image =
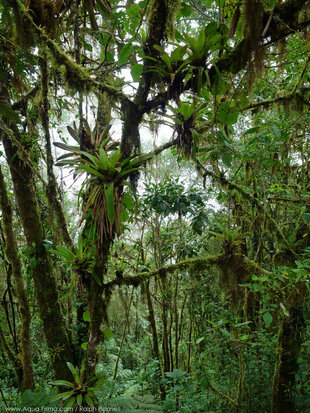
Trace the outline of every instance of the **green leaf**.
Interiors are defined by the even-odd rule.
[[[96,5],[98,10],[105,20],[110,15],[110,11],[108,7],[106,6],[105,1],[100,0],[96,0]]]
[[[49,384],[58,386],[62,386],[71,388],[74,387],[74,384],[68,381],[64,380],[57,380],[49,382]]]
[[[303,220],[306,225],[310,226],[310,213],[303,213],[302,216]]]
[[[230,126],[236,123],[238,119],[239,113],[236,109],[230,107],[230,106],[229,102],[223,102],[219,107],[216,114],[217,120],[221,122],[226,125]]]
[[[0,103],[0,115],[16,123],[21,123],[19,116],[10,106],[3,103]]]
[[[114,184],[113,182],[105,186],[105,194],[106,204],[107,216],[110,223],[111,224],[113,224],[115,218],[115,214],[114,195]]]
[[[74,261],[76,257],[74,253],[72,251],[65,247],[60,245],[58,245],[55,250],[50,250],[50,252],[54,253],[63,257],[67,260],[67,261],[72,262]]]
[[[191,104],[184,102],[181,101],[180,100],[178,109],[181,114],[183,117],[185,121],[189,119],[192,115],[194,110],[194,106],[193,103]]]
[[[165,54],[163,54],[161,58],[166,65],[167,68],[169,73],[172,73],[173,71],[173,70],[170,58],[166,52]]]
[[[70,135],[74,138],[77,143],[81,142],[80,141],[78,133],[71,127],[69,126],[67,126],[67,129]]]
[[[142,73],[143,65],[138,63],[134,65],[131,70],[131,75],[134,82],[138,82],[140,81],[140,77]]]
[[[247,135],[258,132],[259,131],[259,127],[257,126],[258,127],[253,127],[247,130],[244,134],[245,135]]]
[[[87,311],[83,313],[83,320],[87,322],[90,322],[90,320],[91,322],[90,315],[89,311]]]
[[[197,40],[199,49],[202,49],[204,45],[206,37],[205,32],[205,28],[202,28],[200,32]]]
[[[214,82],[212,86],[212,91],[217,95],[222,95],[226,92],[227,88],[221,73],[216,65],[217,64],[213,64],[214,68],[216,72],[216,76]]]
[[[62,155],[57,158],[57,162],[56,166],[57,165],[59,160],[66,159],[71,157],[75,155],[74,153],[66,153]],[[74,162],[71,164],[73,164],[77,163],[73,161],[70,162]]]
[[[217,34],[218,24],[214,21],[207,25],[205,29],[205,33],[207,37],[212,37]]]
[[[186,46],[178,46],[171,54],[171,61],[174,62],[178,62],[183,60],[184,56],[187,51],[188,47]]]
[[[190,6],[184,3],[183,4],[179,11],[177,18],[180,19],[182,17],[189,17],[191,15],[192,11],[192,10]]]
[[[85,151],[80,151],[80,155],[81,155],[87,158],[95,165],[95,164],[97,160],[97,158],[89,153]]]
[[[287,309],[283,303],[281,301],[280,306],[281,310],[282,308],[283,314],[287,317],[291,316],[290,315],[289,311]]]
[[[76,154],[80,155],[80,147],[78,146],[73,146],[65,144],[61,142],[53,142],[54,146],[58,147],[64,150],[76,153]]]
[[[128,17],[131,17],[129,18],[134,19],[138,17],[140,18],[140,8],[138,4],[131,4],[129,8],[128,6],[127,13]]]
[[[273,320],[272,314],[269,312],[267,312],[263,314],[263,318],[265,325],[266,329],[267,327],[268,329],[271,324]]]
[[[49,402],[51,403],[55,402],[59,400],[65,399],[73,395],[74,394],[74,390],[72,390],[72,391],[60,393],[61,394],[54,395],[49,398]]]
[[[88,343],[89,342],[85,342],[81,344],[81,348],[86,351],[87,351]]]
[[[123,161],[124,162],[128,161],[126,160],[128,159],[129,161],[129,167],[137,166],[144,163],[145,162],[153,158],[153,154],[143,154],[145,155],[138,156],[130,160],[130,158],[128,158]],[[120,165],[123,166],[123,163]]]
[[[130,42],[125,45],[124,45],[119,54],[118,66],[121,66],[125,64],[126,63],[129,56],[131,52],[132,48],[132,42]]]
[[[65,407],[69,408],[74,406],[76,402],[76,399],[74,395],[64,404],[64,408]]]
[[[79,394],[77,397],[77,402],[78,406],[82,406],[82,403],[83,399],[82,394]]]
[[[130,194],[126,193],[124,193],[123,197],[123,201],[124,205],[126,208],[126,209],[130,211],[131,210],[134,208],[134,204],[135,204],[134,200]]]
[[[276,4],[276,0],[262,0],[262,4],[265,12],[266,12],[274,10]]]
[[[68,367],[72,374],[75,381],[78,381],[78,373],[77,369],[75,369],[73,365],[71,364],[73,363],[68,362],[66,363]]]
[[[88,405],[89,406],[91,407],[94,406],[94,403],[92,399],[89,395],[86,395],[85,397],[85,401]]]
[[[119,149],[117,150],[112,151],[111,155],[109,157],[109,162],[110,166],[114,168],[116,164],[119,161],[121,154]]]
[[[228,167],[231,167],[232,161],[232,155],[230,153],[226,152],[222,152],[221,155],[222,160],[224,164]]]
[[[78,167],[78,169],[82,169],[83,170],[91,175],[97,176],[98,177],[102,180],[105,180],[106,178],[107,177],[95,169],[83,164],[80,164]]]
[[[103,329],[104,335],[107,339],[108,339],[112,338],[114,335],[114,334],[110,328],[106,327]]]
[[[118,180],[119,180],[124,177],[128,177],[131,173],[146,170],[142,168],[130,168],[132,169],[127,169],[119,174],[118,176]]]

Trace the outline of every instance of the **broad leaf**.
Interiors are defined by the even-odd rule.
[[[265,325],[266,328],[269,328],[273,320],[272,314],[269,312],[267,312],[263,314],[263,318]]]
[[[9,106],[3,103],[0,103],[0,115],[16,123],[21,123],[21,121],[18,114]]]
[[[114,183],[111,183],[105,186],[105,192],[106,206],[107,216],[110,223],[111,224],[113,224],[115,218],[115,214],[114,195]]]

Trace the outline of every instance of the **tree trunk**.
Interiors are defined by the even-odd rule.
[[[158,360],[159,366],[159,371],[161,377],[161,372],[160,353],[159,348],[157,331],[156,324],[155,315],[152,301],[149,288],[149,280],[145,285],[146,296],[147,300],[148,310],[148,320],[150,324],[152,333],[153,347],[154,359]],[[165,390],[162,384],[160,384],[161,401],[162,400],[164,400],[166,396]]]
[[[46,340],[52,356],[51,359],[56,378],[67,379],[71,380],[72,376],[66,364],[67,361],[73,362],[73,355],[66,331],[66,326],[62,316],[58,300],[57,288],[50,260],[44,245],[45,236],[36,194],[32,170],[28,160],[22,159],[16,145],[12,141],[16,140],[18,135],[18,131],[14,130],[15,139],[13,136],[3,135],[3,143],[10,168],[17,203],[25,234],[28,246],[32,248],[35,265],[32,271],[36,295],[38,303]],[[53,357],[53,350],[59,347],[61,348],[60,357]]]
[[[106,239],[101,248],[101,254],[97,258],[94,270],[98,279],[100,284],[96,281],[94,277],[91,277],[90,284],[88,288],[88,307],[90,315],[89,332],[89,336],[87,352],[87,373],[88,377],[94,376],[97,362],[98,359],[97,348],[102,339],[101,325],[105,317],[105,304],[103,301],[103,276],[106,270],[107,263],[111,241]]]
[[[23,370],[22,365],[19,359],[17,358],[7,342],[2,327],[0,323],[0,349],[2,349],[1,353],[6,355],[8,360],[11,362],[14,368],[16,376],[17,382],[18,387],[21,388],[23,387]]]
[[[14,281],[15,290],[18,300],[21,319],[20,339],[21,343],[21,349],[23,369],[23,389],[33,389],[33,377],[31,361],[31,350],[30,329],[31,315],[22,275],[22,266],[18,254],[18,250],[13,228],[13,220],[12,207],[8,197],[2,172],[0,167],[0,202],[4,226],[6,255],[11,265]]]
[[[295,404],[288,390],[294,389],[295,381],[295,375],[298,370],[298,364],[297,360],[299,355],[302,341],[302,334],[299,332],[303,331],[304,322],[302,306],[298,304],[291,307],[289,318],[280,318],[277,347],[277,356],[272,386],[272,390],[271,413],[293,413],[297,411]]]
[[[160,283],[161,287],[162,297],[162,312],[161,316],[162,320],[162,348],[164,363],[164,369],[165,373],[170,371],[169,349],[168,327],[168,308],[166,294],[166,281],[165,276],[163,276]]]
[[[52,219],[55,217],[58,225],[58,228],[66,245],[73,251],[74,251],[73,243],[68,231],[67,225],[61,203],[58,198],[58,188],[53,169],[53,159],[51,145],[51,139],[49,129],[49,117],[48,110],[49,112],[48,91],[48,75],[47,58],[45,54],[43,54],[41,62],[41,87],[42,103],[40,109],[41,120],[44,132],[46,144],[45,146],[46,150],[46,156],[47,172],[48,184],[46,190],[47,199],[49,204],[49,212]]]

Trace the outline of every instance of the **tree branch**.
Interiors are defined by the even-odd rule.
[[[196,165],[198,170],[204,178],[206,177],[210,177],[220,183],[222,186],[227,187],[232,190],[236,190],[246,199],[254,204],[260,211],[264,213],[272,227],[274,228],[278,236],[283,242],[286,247],[295,255],[295,254],[291,249],[289,243],[281,230],[278,226],[276,222],[271,216],[265,209],[257,199],[247,192],[240,186],[229,181],[222,174],[218,175],[211,171],[209,171],[196,159]]]
[[[177,263],[168,265],[162,268],[146,272],[142,272],[132,276],[119,277],[103,285],[103,290],[110,290],[116,286],[128,285],[132,285],[137,288],[141,283],[148,280],[153,277],[160,276],[165,276],[176,271],[184,271],[188,270],[193,273],[206,270],[221,263],[228,258],[226,256],[223,252],[222,254],[185,260]],[[247,272],[254,274],[270,274],[269,272],[262,268],[255,262],[246,258],[241,254],[236,253],[235,256],[242,256],[244,267]]]

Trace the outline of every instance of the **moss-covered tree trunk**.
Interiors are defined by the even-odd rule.
[[[162,312],[161,316],[162,320],[162,350],[164,362],[164,371],[169,373],[171,365],[170,366],[169,348],[168,325],[168,306],[166,294],[167,294],[166,278],[164,275],[162,278],[161,276],[161,280],[162,306]]]
[[[303,309],[301,304],[298,304],[291,307],[289,317],[282,317],[279,322],[279,326],[277,348],[277,354],[272,387],[271,413],[293,413],[297,411],[294,400],[291,396],[290,390],[294,389],[295,383],[295,376],[298,371],[298,364],[297,360],[300,352],[302,340],[302,333],[304,325]]]
[[[49,115],[48,86],[48,82],[49,78],[48,73],[48,66],[45,52],[41,58],[41,101],[40,110],[41,120],[44,132],[45,140],[47,175],[48,182],[47,183],[46,193],[49,206],[49,213],[51,217],[51,222],[53,223],[55,217],[56,219],[57,229],[66,245],[72,250],[74,250],[73,242],[69,234],[66,221],[61,203],[58,198],[58,187],[53,168],[53,159],[51,145],[51,138],[49,130]]]
[[[11,348],[4,334],[1,324],[0,325],[0,347],[1,353],[4,357],[4,359],[6,359],[13,365],[18,387],[21,389],[23,388],[23,368],[22,364],[19,359],[15,356],[14,352]]]
[[[154,358],[158,361],[159,365],[159,376],[161,376],[161,368],[160,355],[158,337],[156,323],[155,314],[151,297],[149,285],[149,281],[147,281],[145,285],[145,291],[147,300],[148,312],[148,320],[150,324],[152,334],[153,350]],[[160,384],[161,401],[162,400],[164,400],[166,396],[165,391],[165,390],[162,384]]]
[[[109,239],[105,239],[101,247],[100,254],[97,258],[94,269],[97,278],[91,277],[88,289],[88,307],[90,315],[89,334],[87,352],[87,374],[89,378],[94,375],[98,357],[97,349],[99,344],[103,338],[102,330],[101,329],[102,323],[105,317],[105,305],[103,299],[103,277],[106,270],[111,242]]]
[[[38,203],[33,176],[32,168],[29,161],[22,159],[16,145],[17,145],[18,131],[7,130],[8,133],[3,135],[3,142],[7,159],[9,164],[14,187],[14,191],[22,223],[28,246],[32,249],[32,257],[35,263],[32,273],[36,295],[44,330],[46,341],[52,355],[53,349],[61,347],[60,357],[51,357],[56,378],[71,379],[71,374],[66,365],[67,361],[73,362],[73,353],[66,332],[66,325],[59,306],[57,288],[52,266],[48,255],[44,245],[45,236]],[[13,144],[14,139],[16,143]]]
[[[23,389],[33,389],[33,377],[31,361],[31,348],[30,329],[31,315],[22,275],[22,267],[20,259],[18,255],[18,250],[16,240],[13,229],[13,218],[12,207],[8,197],[2,172],[0,167],[0,204],[2,212],[4,230],[6,245],[5,245],[7,257],[11,265],[14,282],[15,291],[18,299],[20,318],[21,318],[20,337],[22,359],[23,371]]]

